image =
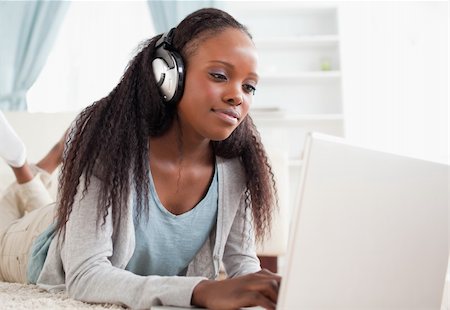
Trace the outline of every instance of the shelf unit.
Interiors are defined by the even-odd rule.
[[[340,51],[340,39],[338,29],[338,8],[336,3],[326,3],[282,1],[235,1],[227,1],[221,7],[247,26],[252,34],[259,54],[259,73],[261,77],[250,113],[261,134],[262,139],[270,155],[273,150],[287,150],[288,156],[290,189],[289,206],[296,205],[304,142],[307,131],[315,131],[344,137],[344,115],[342,99]]]

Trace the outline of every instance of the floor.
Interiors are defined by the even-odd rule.
[[[13,283],[0,282],[0,308],[3,310],[45,310],[50,309],[54,310],[83,309],[98,309],[96,310],[108,309],[115,310],[124,308],[117,305],[105,304],[91,304],[85,303],[71,299],[64,293],[53,294],[40,289],[33,285],[28,285]]]

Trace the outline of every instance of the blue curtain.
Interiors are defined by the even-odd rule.
[[[70,2],[62,1],[0,1],[0,110],[26,110],[27,106],[26,99],[26,94],[37,78],[45,63]]]
[[[214,7],[214,1],[211,0],[207,1],[171,1],[158,1],[148,0],[149,9],[154,23],[155,29],[157,33],[161,33],[166,32],[177,25],[182,19],[192,12],[201,8]]]

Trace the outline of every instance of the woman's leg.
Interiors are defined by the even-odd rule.
[[[23,184],[19,184],[16,182],[12,184],[8,187],[0,198],[0,237],[8,228],[13,222],[24,216],[26,212],[30,212],[43,206],[51,203],[55,200],[51,196],[47,188],[44,184],[41,177],[41,173],[37,173],[30,181]]]
[[[64,142],[65,136],[64,134],[60,141],[57,142],[50,150],[36,165],[39,168],[49,174],[52,174],[60,164],[62,162],[62,158],[64,147]],[[17,183],[22,184],[28,182],[32,179],[35,174],[32,167],[25,161],[21,167],[10,166],[16,178]]]
[[[1,111],[0,112],[0,157],[2,157],[12,169],[16,177],[17,182],[21,184],[25,183],[31,180],[33,177],[32,171],[26,162],[26,149],[24,144],[20,138],[9,123]]]
[[[32,169],[38,173],[30,181],[23,184],[14,183],[7,189],[6,193],[0,200],[0,280],[14,282],[26,282],[26,267],[28,263],[28,259],[29,251],[36,237],[46,229],[52,223],[54,216],[54,201],[47,188],[44,184],[42,175],[47,173],[38,169]]]
[[[50,225],[54,218],[54,202],[48,190],[50,175],[58,166],[61,162],[64,145],[65,134],[61,139],[36,166],[29,166],[25,160],[19,160],[11,161],[11,151],[3,144],[5,151],[0,150],[0,154],[11,167],[16,177],[16,182],[11,185],[0,198],[0,281],[26,282],[26,270],[29,252],[36,237],[40,234]],[[16,141],[20,140],[1,113],[0,125],[1,137],[5,141],[10,142],[12,136]]]
[[[21,218],[13,222],[0,238],[0,280],[8,282],[28,283],[27,275],[27,271],[30,253],[33,244],[36,238],[49,227],[54,220],[55,214],[55,204],[53,203],[41,207],[30,212]]]
[[[26,212],[30,212],[53,201],[50,196],[49,191],[51,183],[51,174],[60,164],[62,160],[65,141],[67,134],[67,130],[62,137],[36,165],[29,165],[25,160],[22,166],[18,167],[12,166],[11,167],[16,177],[16,182],[11,185],[0,198],[0,234],[13,221],[23,216]],[[11,136],[22,143],[17,135],[6,120],[0,110],[0,130],[4,130],[2,134],[4,137]]]
[[[15,167],[11,166],[11,168],[16,178],[17,183],[19,184],[23,184],[28,182],[33,178],[33,174],[31,169],[27,162],[25,162],[23,166],[19,167]]]
[[[63,158],[63,153],[65,145],[66,135],[67,137],[67,131],[66,131],[59,141],[53,146],[50,150],[36,165],[37,166],[43,170],[44,170],[50,174],[52,174],[61,163]]]
[[[34,175],[32,170],[26,161],[26,150],[25,145],[4,116],[0,110],[0,154],[12,169],[16,177],[17,183],[22,184],[31,180]],[[35,165],[50,174],[58,167],[62,160],[62,158],[67,130],[61,138],[44,157]]]

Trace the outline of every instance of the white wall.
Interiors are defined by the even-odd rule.
[[[448,2],[383,2],[350,2],[340,3],[339,12],[339,32],[341,36],[341,55],[343,75],[343,96],[346,125],[346,137],[355,142],[373,146],[383,150],[431,160],[449,163],[449,140],[448,67]]]

